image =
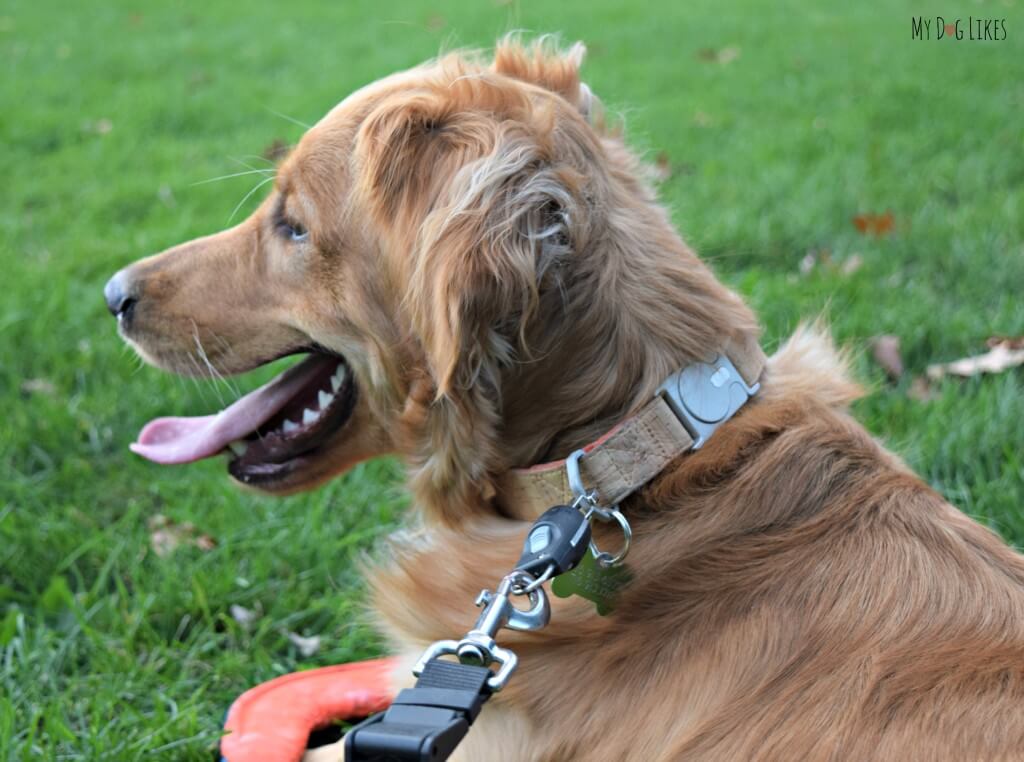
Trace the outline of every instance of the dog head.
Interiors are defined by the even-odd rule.
[[[241,373],[286,355],[304,353],[309,357],[266,386],[212,417],[157,419],[142,431],[135,451],[162,463],[186,462],[232,449],[229,472],[242,483],[276,494],[307,489],[374,455],[398,452],[408,460],[418,502],[450,522],[490,501],[501,472],[571,446],[629,408],[675,360],[653,361],[638,346],[657,347],[667,328],[646,326],[608,305],[620,299],[663,299],[658,286],[639,288],[630,268],[647,266],[644,251],[665,252],[664,276],[686,286],[697,302],[677,330],[687,337],[671,354],[701,353],[729,321],[743,320],[743,311],[724,316],[703,294],[715,281],[674,235],[635,172],[633,160],[619,141],[595,127],[597,103],[577,77],[582,47],[565,54],[505,41],[490,62],[457,53],[375,83],[351,95],[308,131],[275,174],[272,191],[252,216],[236,227],[141,260],[113,276],[104,294],[124,337],[148,361],[172,372],[202,375]],[[623,259],[624,249],[636,244],[632,262]]]

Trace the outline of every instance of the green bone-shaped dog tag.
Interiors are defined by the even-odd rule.
[[[598,564],[592,553],[587,552],[576,568],[569,572],[557,577],[552,584],[552,590],[556,596],[563,598],[577,595],[595,603],[599,616],[605,616],[613,611],[616,599],[621,588],[630,581],[630,574],[624,566],[605,567]]]

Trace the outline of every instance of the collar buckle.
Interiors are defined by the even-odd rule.
[[[699,449],[723,423],[727,421],[752,397],[760,390],[760,383],[748,385],[731,361],[723,354],[719,354],[711,363],[701,362],[694,363],[674,373],[659,387],[658,392],[666,401],[673,412],[690,434],[694,441],[691,450]]]

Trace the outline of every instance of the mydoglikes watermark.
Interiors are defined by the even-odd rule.
[[[965,20],[961,18],[947,19],[941,16],[930,17],[915,16],[911,18],[911,40],[942,40],[1001,41],[1007,39],[1006,18],[981,18],[970,16]]]

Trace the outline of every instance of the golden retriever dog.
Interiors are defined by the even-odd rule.
[[[116,274],[104,292],[124,337],[148,362],[176,373],[241,373],[291,353],[307,356],[283,375],[213,416],[158,419],[145,427],[133,449],[158,463],[182,463],[228,451],[228,472],[240,483],[276,495],[309,489],[375,455],[398,454],[408,466],[408,485],[423,531],[402,533],[371,578],[373,610],[408,664],[436,639],[461,637],[475,622],[474,598],[514,566],[529,525],[544,508],[508,486],[516,470],[565,458],[641,411],[671,373],[731,347],[757,345],[758,320],[681,239],[620,134],[605,125],[599,102],[578,77],[582,51],[505,39],[491,56],[457,52],[374,83],[350,95],[308,131],[278,170],[272,191],[251,217],[237,226],[139,261]],[[846,411],[859,392],[822,330],[803,327],[765,363],[759,392],[701,448],[675,457],[618,506],[633,528],[629,581],[608,617],[583,598],[552,598],[551,625],[537,632],[501,631],[497,641],[519,655],[519,671],[485,709],[456,755],[474,761],[646,760],[1024,760],[1024,557],[949,504],[866,432]],[[615,529],[596,524],[600,545],[615,546]],[[412,682],[406,666],[395,681]]]

